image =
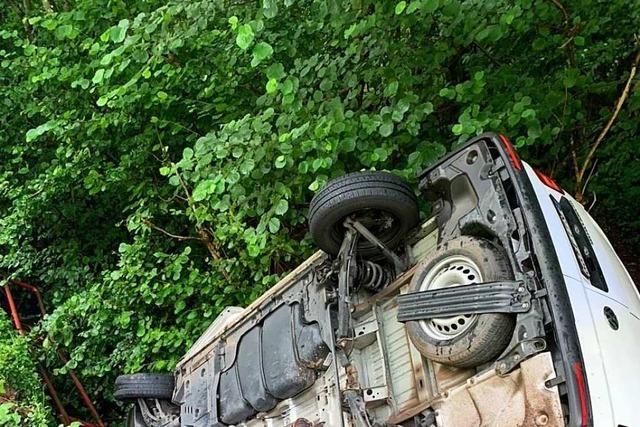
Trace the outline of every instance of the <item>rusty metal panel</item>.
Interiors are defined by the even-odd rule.
[[[500,376],[491,370],[469,379],[466,383],[445,392],[432,405],[437,411],[438,425],[444,427],[556,427],[565,426],[557,386],[545,387],[545,381],[556,377],[550,353],[545,352],[521,363],[520,368],[506,376]]]

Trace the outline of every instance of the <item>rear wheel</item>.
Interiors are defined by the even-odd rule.
[[[344,221],[348,216],[358,220],[389,248],[396,247],[409,230],[418,224],[419,218],[417,199],[412,189],[401,178],[386,172],[369,172],[351,173],[331,181],[315,195],[311,202],[309,212],[309,226],[311,235],[315,243],[323,250],[332,255],[338,254],[345,232]],[[364,239],[360,239],[358,246],[358,254],[364,257],[379,255],[379,249]]]
[[[172,374],[160,374],[138,373],[129,375],[122,375],[116,378],[114,397],[120,400],[134,400],[140,398],[158,399],[171,400],[174,388],[174,378]]]
[[[493,360],[504,350],[511,338],[514,327],[514,317],[509,315],[498,313],[479,314],[471,314],[408,322],[407,327],[412,342],[421,353],[430,360],[449,365],[461,367],[474,367]],[[412,280],[410,292],[416,292],[477,283],[505,280],[512,280],[513,276],[506,255],[502,249],[485,239],[464,236],[445,243],[421,263]]]

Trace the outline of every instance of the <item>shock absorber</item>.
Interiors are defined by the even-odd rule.
[[[361,260],[357,264],[357,273],[355,279],[355,283],[359,286],[372,291],[377,291],[381,289],[389,283],[391,279],[391,275],[385,268],[378,264],[368,260]]]

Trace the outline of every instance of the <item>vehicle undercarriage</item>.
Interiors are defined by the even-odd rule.
[[[566,375],[546,288],[539,273],[540,255],[533,252],[532,237],[507,157],[496,135],[478,138],[421,175],[419,189],[431,205],[432,217],[420,223],[417,214],[417,200],[411,189],[389,174],[372,171],[348,175],[325,187],[313,200],[310,210],[310,229],[315,241],[322,248],[246,309],[231,307],[225,310],[178,364],[172,396],[121,394],[120,398],[137,399],[130,426],[299,426],[403,426],[410,427],[523,426],[563,426],[569,414]]]

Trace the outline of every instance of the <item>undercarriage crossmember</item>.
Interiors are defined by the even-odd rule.
[[[397,321],[404,322],[422,320],[438,317],[490,313],[522,313],[530,310],[532,295],[521,281],[501,281],[499,282],[488,282],[415,292],[399,296],[397,297],[398,309]]]

